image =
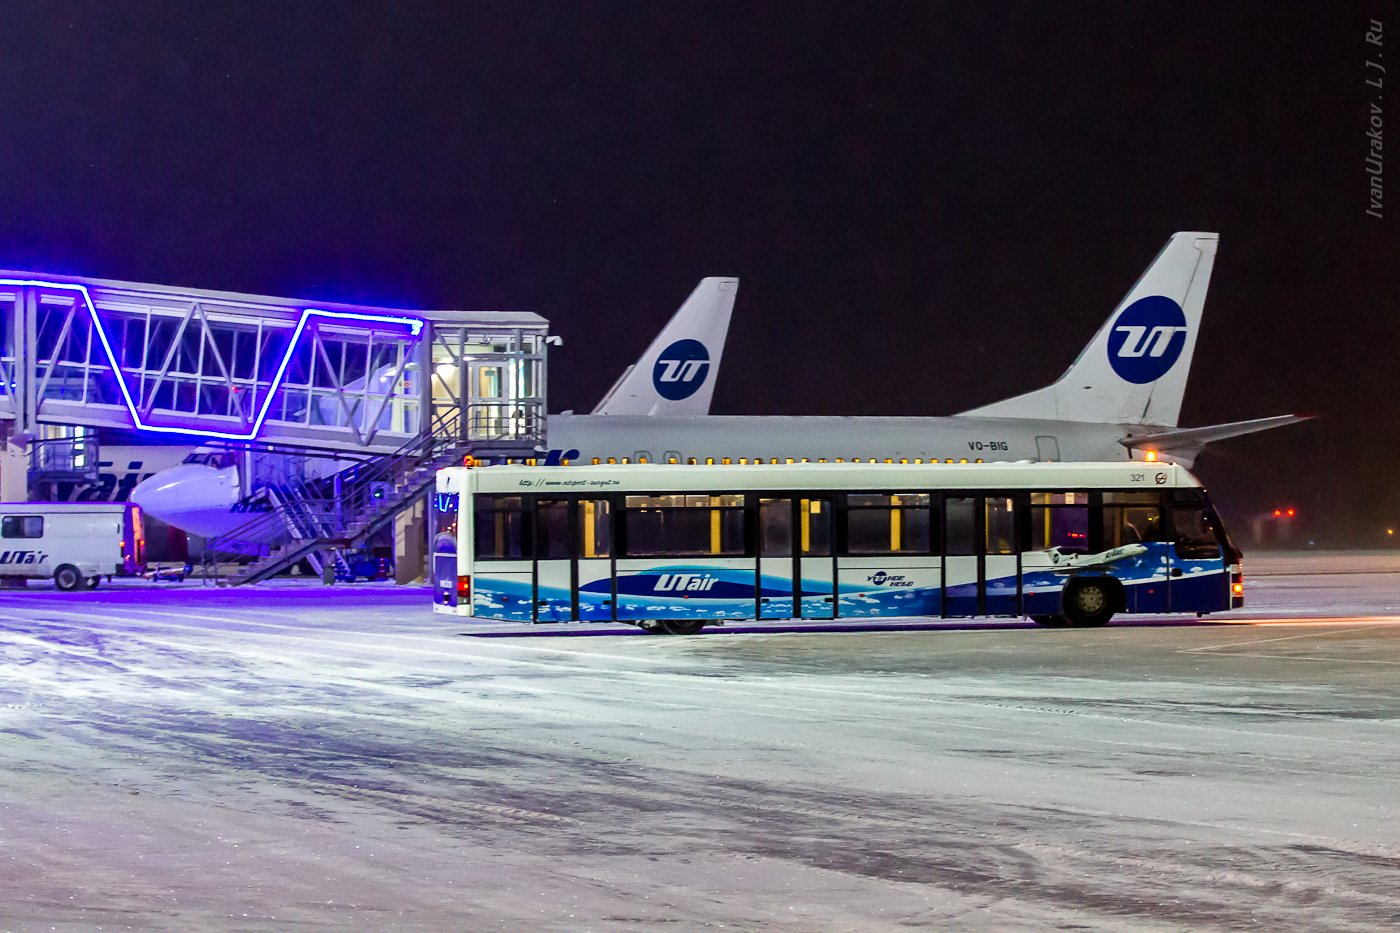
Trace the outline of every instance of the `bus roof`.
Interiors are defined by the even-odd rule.
[[[1066,463],[998,462],[978,464],[813,463],[722,465],[638,464],[577,466],[529,466],[449,467],[438,472],[438,492],[468,492],[466,476],[471,475],[471,491],[489,493],[646,491],[650,492],[783,491],[820,490],[977,489],[1063,489],[1067,490],[1200,487],[1195,477],[1181,465],[1158,462]]]

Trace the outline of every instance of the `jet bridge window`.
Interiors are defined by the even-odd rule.
[[[44,520],[42,516],[8,516],[0,520],[0,537],[7,538],[43,538],[43,532]]]
[[[1030,496],[1030,550],[1046,550],[1057,547],[1062,553],[1087,553],[1089,549],[1089,498],[1087,492],[1032,492]]]

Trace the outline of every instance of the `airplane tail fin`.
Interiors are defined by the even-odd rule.
[[[1218,241],[1218,233],[1177,232],[1170,240],[1064,375],[1045,388],[963,413],[967,415],[1172,426],[1177,425]]]
[[[708,414],[739,281],[735,278],[709,277],[703,279],[638,361],[628,368],[591,413],[595,415],[660,415],[675,416]]]

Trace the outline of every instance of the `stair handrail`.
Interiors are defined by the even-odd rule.
[[[441,456],[449,450],[462,449],[467,443],[460,431],[461,412],[455,410],[433,418],[432,430],[410,440],[394,451],[356,464],[318,482],[322,487],[339,477],[341,495],[330,500],[341,515],[359,515],[360,521],[326,521],[324,516],[318,517],[308,503],[328,501],[325,496],[315,494],[310,484],[300,480],[277,485],[277,495],[285,500],[225,533],[207,540],[204,553],[205,578],[218,581],[218,553],[252,554],[255,560],[268,556],[279,526],[286,526],[289,513],[295,513],[306,525],[306,530],[318,532],[300,540],[336,538],[344,535],[352,524],[371,525],[377,515],[364,513],[374,511],[373,484],[407,476],[412,470]],[[398,503],[399,497],[386,497],[384,508]]]

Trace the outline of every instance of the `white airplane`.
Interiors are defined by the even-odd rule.
[[[563,413],[548,416],[546,463],[622,460],[661,462],[811,459],[1008,460],[1100,461],[1162,457],[1189,465],[1207,443],[1305,420],[1312,416],[1295,414],[1183,429],[1177,424],[1218,241],[1216,233],[1181,232],[1174,235],[1064,375],[1051,386],[952,416],[930,417],[726,416],[707,415],[733,300],[733,292],[700,300],[708,283],[738,283],[731,279],[706,279],[647,350],[589,415]],[[234,480],[207,466],[181,467],[158,474],[133,490],[132,500],[160,519],[197,535],[212,536],[246,521],[251,497],[243,498]]]
[[[1101,461],[1163,457],[1189,465],[1207,443],[1305,420],[1311,415],[1288,415],[1194,428],[1180,428],[1177,424],[1218,241],[1216,233],[1181,232],[1174,235],[1063,376],[1050,386],[949,417],[732,416],[638,418],[624,413],[562,414],[548,417],[548,462],[620,459],[655,462],[723,460],[864,459]],[[665,379],[684,375],[679,369],[658,365],[651,376],[658,390]]]
[[[635,364],[627,369],[588,417],[621,417],[646,423],[669,418],[693,419],[709,410],[739,283],[734,277],[709,277],[702,280]],[[252,513],[269,508],[248,476],[245,456],[226,448],[200,447],[189,453],[184,462],[148,477],[131,489],[130,499],[148,514],[191,534],[208,538],[229,532],[248,521]],[[384,391],[395,374],[387,370],[373,375],[379,389]],[[323,407],[319,411],[328,422],[338,413]],[[347,388],[352,394],[363,387],[363,381]],[[325,460],[320,469],[334,469],[332,460]]]

